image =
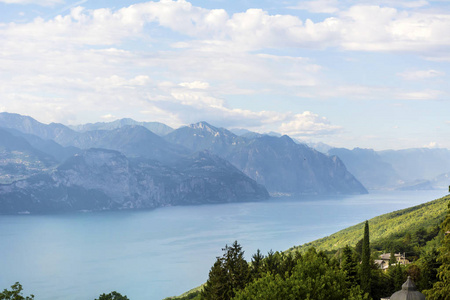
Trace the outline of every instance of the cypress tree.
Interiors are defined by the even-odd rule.
[[[362,252],[361,275],[361,287],[364,292],[369,294],[370,296],[371,290],[371,275],[370,256],[370,252],[369,229],[369,225],[367,220],[365,223],[364,232],[364,234],[362,246]]]

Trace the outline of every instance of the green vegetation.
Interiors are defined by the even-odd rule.
[[[4,289],[4,290],[0,295],[0,300],[32,300],[34,299],[34,295],[32,295],[24,297],[22,294],[22,289],[23,291],[22,285],[18,282],[15,283],[15,284],[11,286],[11,290]]]
[[[391,252],[392,247],[397,252],[401,251],[403,246],[406,242],[419,244],[423,246],[425,240],[430,239],[430,236],[438,234],[439,226],[445,217],[447,204],[450,199],[448,196],[442,198],[409,208],[378,216],[369,220],[371,230],[370,234],[371,246],[375,250]],[[331,235],[303,245],[289,249],[289,251],[299,250],[301,252],[305,252],[310,247],[325,251],[336,251],[343,248],[347,245],[355,247],[362,237],[365,223],[363,222],[353,226],[349,227]]]
[[[364,300],[379,299],[390,295],[400,289],[407,276],[411,276],[420,291],[427,295],[427,299],[434,300],[448,299],[450,292],[450,197],[448,196],[418,206],[380,216],[343,230],[328,237],[282,252],[269,251],[265,257],[259,250],[252,256],[251,263],[244,261],[244,251],[237,241],[223,249],[223,255],[219,257],[211,268],[207,282],[202,286],[180,296],[165,299],[198,300],[214,299],[221,300],[266,299],[353,300]],[[24,298],[21,294],[22,286],[17,282],[10,291],[5,290],[0,295],[0,300],[33,300],[34,296]],[[391,254],[388,271],[382,271],[374,261],[382,251]],[[129,300],[115,291],[108,294],[101,294],[98,300]],[[392,259],[394,253],[399,251],[405,253],[411,264],[403,265]]]
[[[126,297],[128,296],[124,296],[119,293],[115,291],[112,292],[108,294],[104,294],[106,293],[101,294],[98,299],[94,299],[97,300],[128,300],[130,299]]]
[[[439,254],[437,260],[441,264],[437,271],[438,280],[431,289],[426,291],[427,299],[432,300],[448,299],[450,294],[450,202],[448,205],[449,210],[446,218],[442,224],[442,230],[445,234],[445,236],[441,246],[439,249]],[[449,189],[450,192],[450,186]]]
[[[443,249],[450,246],[449,235],[444,238],[444,230],[450,230],[450,220],[443,223],[448,225],[440,231],[440,225],[445,218],[450,197],[445,197],[421,205],[383,215],[340,231],[328,237],[282,252],[269,252],[265,257],[258,251],[252,257],[252,261],[249,265],[250,275],[245,271],[247,282],[244,288],[234,288],[232,293],[227,292],[214,298],[205,297],[205,293],[198,290],[172,299],[312,299],[377,299],[388,296],[400,289],[409,274],[415,282],[419,290],[426,292],[430,295],[434,292],[438,296],[429,299],[447,299],[441,295],[449,295],[450,259],[448,248]],[[228,272],[220,268],[219,259],[212,268],[205,288],[219,293],[226,290]],[[397,264],[394,259],[390,259],[390,267],[385,273],[373,262],[381,252],[392,253],[403,252],[412,263],[408,265]],[[235,242],[234,247],[239,245]]]

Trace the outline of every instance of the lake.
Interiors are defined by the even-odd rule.
[[[222,248],[237,240],[245,251],[247,261],[259,248],[265,255],[269,250],[280,251],[332,234],[337,231],[381,214],[409,207],[436,199],[447,194],[446,190],[375,192],[365,195],[334,197],[300,198],[291,197],[273,198],[267,201],[213,205],[169,207],[146,211],[131,211],[65,214],[55,215],[32,215],[0,216],[0,289],[8,288],[18,280],[24,287],[24,295],[34,294],[36,299],[93,300],[101,294],[115,290],[133,300],[153,299],[160,300],[166,297],[180,294],[205,282],[216,256],[222,255]]]

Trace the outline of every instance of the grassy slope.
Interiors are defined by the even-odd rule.
[[[371,242],[383,240],[394,239],[404,236],[407,232],[412,233],[421,228],[429,228],[438,225],[444,220],[450,199],[450,195],[417,206],[381,215],[373,218],[369,220],[370,230],[370,238]],[[286,251],[294,251],[298,250],[302,252],[306,251],[310,247],[314,247],[319,250],[329,251],[339,249],[345,247],[346,245],[355,246],[358,241],[363,237],[364,226],[364,222],[349,227],[331,235],[300,246],[291,248]],[[166,299],[188,299],[191,294],[198,291],[202,287],[198,287],[177,297],[171,297]]]
[[[370,230],[370,241],[374,242],[379,240],[394,239],[398,237],[404,236],[407,232],[412,233],[420,228],[427,228],[438,225],[442,222],[447,211],[447,206],[450,199],[450,195],[442,198],[409,208],[389,213],[375,217],[369,220]],[[303,245],[289,249],[288,251],[299,250],[302,252],[310,247],[314,247],[319,250],[336,250],[347,245],[354,246],[363,237],[364,222],[349,227],[331,235]]]

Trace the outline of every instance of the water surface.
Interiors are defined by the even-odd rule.
[[[177,295],[206,281],[209,270],[217,257],[222,254],[221,248],[237,240],[243,247],[248,261],[258,248],[265,254],[270,250],[281,251],[325,236],[378,215],[430,201],[445,195],[446,191],[433,191],[413,192],[374,192],[367,195],[327,198],[273,198],[267,201],[217,205],[169,207],[148,211],[132,211],[46,215],[0,216],[0,289],[8,288],[17,280],[24,286],[26,295],[33,293],[36,299],[93,300],[101,294],[115,290],[127,296],[132,300],[154,299],[159,300],[168,296]]]

